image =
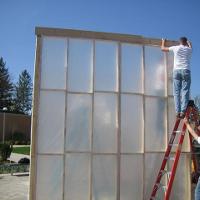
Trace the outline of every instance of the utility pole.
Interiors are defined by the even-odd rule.
[[[5,120],[6,115],[5,117],[6,112],[4,112],[8,110],[7,109],[5,106],[3,109],[4,113],[3,111],[3,138],[2,139],[4,144],[5,140],[5,128],[6,118]]]

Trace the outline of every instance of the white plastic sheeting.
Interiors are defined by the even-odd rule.
[[[167,145],[168,135],[174,123],[174,108],[172,95],[171,71],[172,57],[162,53],[159,47],[145,46],[111,41],[79,38],[55,37],[42,36],[40,72],[40,86],[38,108],[38,118],[36,138],[36,200],[118,200],[147,200],[150,194]],[[190,194],[190,160],[188,155],[184,154],[181,158],[172,193],[172,199],[181,200],[190,200]],[[184,144],[184,151],[189,152],[189,144],[186,140]],[[164,195],[160,191],[158,196]]]

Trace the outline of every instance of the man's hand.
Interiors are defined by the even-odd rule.
[[[168,49],[170,48],[166,47],[165,46],[166,39],[163,39],[162,37],[161,50],[167,52],[170,50]]]
[[[162,38],[162,41],[161,46],[164,47],[165,45],[166,39]]]
[[[190,48],[192,48],[192,43],[188,40],[187,39],[187,43]]]
[[[184,120],[184,122],[187,126],[189,123],[189,122],[187,118],[185,116]]]

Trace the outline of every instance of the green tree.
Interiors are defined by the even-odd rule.
[[[0,61],[0,109],[3,109],[5,106],[9,111],[12,105],[13,86],[13,84],[12,84],[8,69],[6,66],[6,64],[3,59],[1,56]]]
[[[0,161],[6,161],[8,158],[8,156],[9,158],[13,149],[12,145],[7,143],[2,144],[1,142],[0,144]]]
[[[24,70],[19,76],[19,79],[15,86],[15,91],[14,106],[14,110],[17,112],[26,114],[30,114],[31,110],[32,102],[32,82],[31,77],[27,71],[28,70]]]

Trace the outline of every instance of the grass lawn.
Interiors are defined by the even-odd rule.
[[[16,153],[21,154],[30,155],[30,146],[26,146],[28,147],[13,147],[13,149],[12,153]]]

